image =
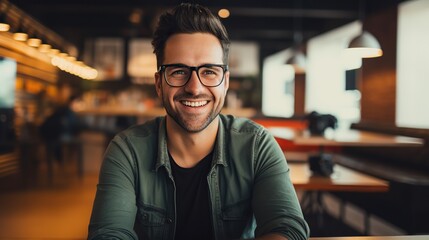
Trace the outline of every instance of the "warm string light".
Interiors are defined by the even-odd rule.
[[[0,32],[6,32],[10,30],[10,25],[0,20]]]
[[[9,6],[10,5],[6,5],[4,9],[0,11],[0,32],[6,32],[10,30],[10,25],[7,23],[6,18],[6,14],[8,10]]]
[[[38,38],[36,34],[32,34],[32,36],[31,34],[27,41],[27,45],[31,46],[32,47],[37,48],[42,44],[42,40],[39,38]]]
[[[52,46],[46,43],[42,43],[39,47],[40,48],[38,48],[41,53],[49,53],[52,47],[50,47]]]
[[[24,42],[28,40],[28,35],[25,31],[24,33],[24,23],[22,19],[18,24],[17,26],[17,30],[13,34],[13,39],[16,39],[14,40]]]
[[[83,79],[91,80],[96,78],[98,74],[97,70],[86,65],[81,61],[76,61],[76,58],[65,53],[60,53],[60,54],[53,56],[51,60],[51,64],[57,67],[63,71],[64,71],[77,76]]]
[[[15,26],[16,30],[12,35],[13,39],[20,42],[25,42],[29,46],[38,49],[40,53],[43,53],[47,55],[51,58],[51,64],[57,67],[61,70],[77,76],[83,79],[87,79],[89,80],[96,79],[98,74],[97,70],[88,66],[81,61],[77,61],[75,57],[65,52],[62,52],[57,48],[47,43],[44,43],[40,37],[41,30],[36,30],[37,24],[30,18],[25,16],[25,14],[12,5],[12,14],[17,14],[19,21]],[[6,32],[10,30],[10,25],[6,20],[11,5],[6,0],[6,3],[0,2],[0,32]],[[77,49],[71,47],[70,53],[77,56]],[[30,32],[26,33],[24,27]],[[36,31],[40,32],[38,35]],[[29,23],[26,25],[23,23]]]
[[[35,38],[36,37],[32,37],[27,40],[27,44],[32,47],[35,47],[36,48],[40,46],[42,42],[41,39]]]

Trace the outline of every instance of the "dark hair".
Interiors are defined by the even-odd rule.
[[[197,4],[183,3],[175,7],[171,12],[167,12],[160,16],[157,28],[154,33],[154,37],[152,43],[157,59],[157,66],[163,65],[165,45],[169,37],[178,33],[196,33],[200,32],[205,33],[210,33],[219,39],[223,50],[223,60],[224,64],[227,64],[228,60],[230,42],[227,31],[219,19],[219,18],[212,14],[209,9]]]

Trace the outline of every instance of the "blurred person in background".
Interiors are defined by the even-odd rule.
[[[52,178],[53,164],[54,159],[62,164],[67,156],[76,152],[76,147],[79,147],[80,142],[76,138],[81,130],[82,126],[76,113],[73,111],[71,106],[73,102],[77,97],[77,95],[73,94],[71,88],[66,85],[60,86],[58,104],[53,111],[42,123],[39,128],[40,135],[45,143],[45,148],[48,167],[48,172],[50,179]]]
[[[308,226],[305,221],[294,189],[289,176],[289,169],[283,153],[274,138],[262,127],[246,119],[220,114],[229,85],[228,54],[230,41],[224,26],[207,8],[192,4],[181,4],[170,12],[162,14],[152,42],[157,59],[158,70],[155,74],[155,85],[158,96],[162,100],[167,115],[128,129],[115,136],[106,151],[101,171],[89,227],[89,239],[279,239],[306,239],[310,236]]]

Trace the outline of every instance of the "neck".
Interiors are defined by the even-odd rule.
[[[189,132],[185,130],[180,126],[171,118],[167,115],[166,119],[167,135],[167,144],[169,152],[175,161],[179,166],[187,168],[195,166],[199,162],[213,150],[215,143],[218,129],[219,125],[219,118],[215,118],[205,129],[199,132]]]

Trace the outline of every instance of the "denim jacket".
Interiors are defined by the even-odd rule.
[[[209,189],[209,198],[211,205],[212,221],[215,238],[221,240],[225,239],[252,238],[270,233],[279,233],[291,240],[309,238],[308,226],[303,217],[302,212],[289,176],[289,170],[283,153],[273,137],[262,127],[248,120],[229,116],[219,115],[219,128],[213,154],[212,166],[207,178]],[[99,182],[90,222],[88,239],[175,239],[175,184],[171,171],[167,148],[165,117],[160,117],[141,125],[135,126],[115,136],[106,151],[100,173]]]

